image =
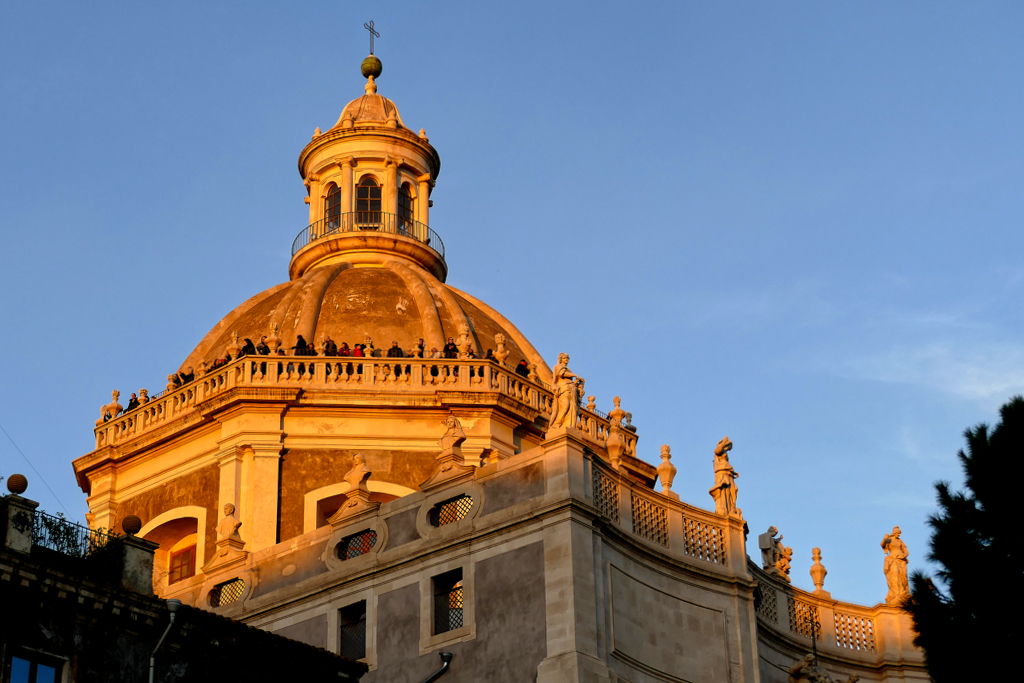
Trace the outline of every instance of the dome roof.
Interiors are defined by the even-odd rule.
[[[366,94],[348,103],[344,108],[336,124],[332,129],[348,127],[345,122],[350,120],[353,125],[362,124],[369,124],[385,126],[390,121],[394,121],[395,125],[391,127],[405,128],[396,105],[392,100],[377,94],[375,81],[371,75],[366,86]]]
[[[515,326],[487,304],[442,282],[419,266],[383,255],[378,263],[332,263],[311,269],[300,277],[266,290],[244,302],[221,320],[203,339],[181,366],[182,370],[224,357],[234,331],[257,344],[263,335],[269,335],[275,323],[284,347],[290,349],[301,334],[307,342],[317,342],[325,334],[339,344],[346,342],[351,346],[370,337],[381,355],[395,340],[407,353],[419,338],[423,338],[428,352],[433,347],[441,349],[448,337],[457,337],[461,324],[469,327],[477,352],[481,357],[496,346],[494,338],[497,333],[505,334],[506,347],[511,353],[505,364],[513,367],[523,360],[537,365],[537,371],[544,381],[550,381],[550,369],[536,350]]]

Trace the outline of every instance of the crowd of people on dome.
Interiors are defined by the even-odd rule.
[[[278,346],[276,356],[318,356],[359,358],[379,356],[370,337],[366,337],[363,343],[354,343],[350,346],[347,342],[337,343],[328,335],[321,337],[319,353],[315,344],[306,341],[302,335],[297,335],[296,342],[293,347]],[[423,338],[418,338],[410,351],[401,348],[396,340],[381,356],[388,358],[459,359],[460,352],[453,336],[448,338],[441,350],[434,346],[427,350]],[[257,344],[245,337],[235,357],[275,355],[265,334]],[[168,376],[168,391],[191,383],[198,375],[190,365],[184,370]],[[198,374],[202,375],[225,365],[233,359],[227,351],[208,365],[204,363]],[[524,358],[513,370],[522,377],[530,377],[530,366]],[[488,349],[482,360],[498,363],[492,349]],[[472,345],[467,350],[468,359],[480,359]],[[126,412],[136,407],[130,400]],[[133,393],[132,400],[138,401]]]

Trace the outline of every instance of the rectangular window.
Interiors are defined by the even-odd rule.
[[[63,664],[58,660],[36,656],[29,654],[25,654],[21,656],[12,656],[8,663],[10,676],[8,680],[12,683],[60,683]]]
[[[181,550],[171,553],[169,564],[169,576],[168,583],[173,584],[177,582],[191,577],[195,575],[196,551],[196,546],[190,546]]]
[[[365,659],[366,655],[366,601],[361,601],[343,608],[339,611],[340,617],[340,656],[355,660]]]
[[[459,568],[433,578],[434,620],[434,635],[452,631],[462,627],[464,623],[464,594],[462,569]]]

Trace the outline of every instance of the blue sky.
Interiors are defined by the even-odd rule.
[[[675,488],[687,502],[709,508],[713,446],[728,433],[755,556],[756,535],[774,523],[794,549],[793,582],[808,589],[811,547],[821,546],[833,597],[872,605],[885,596],[880,539],[895,523],[902,527],[914,567],[924,567],[934,480],[963,481],[955,458],[965,427],[997,419],[997,407],[1024,388],[1021,330],[1024,109],[1020,2],[757,2],[586,3],[366,2],[216,3],[5,3],[0,6],[0,313],[8,349],[0,361],[0,422],[51,486],[59,504],[0,433],[0,475],[25,472],[42,507],[80,517],[87,509],[69,462],[92,449],[91,426],[112,390],[158,389],[210,327],[242,300],[287,278],[288,247],[308,217],[295,159],[315,128],[332,126],[345,103],[363,93],[358,67],[369,46],[363,21],[377,22],[382,94],[395,100],[409,128],[424,127],[443,159],[430,224],[445,240],[452,284],[487,301],[516,323],[550,361],[565,349],[605,411],[618,394],[639,428],[641,457],[656,463],[660,444],[670,443],[679,472]]]

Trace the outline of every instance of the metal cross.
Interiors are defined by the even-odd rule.
[[[364,28],[369,31],[370,35],[370,54],[373,55],[373,42],[375,37],[379,38],[380,34],[374,29],[374,23],[372,20],[367,23],[364,23]]]

